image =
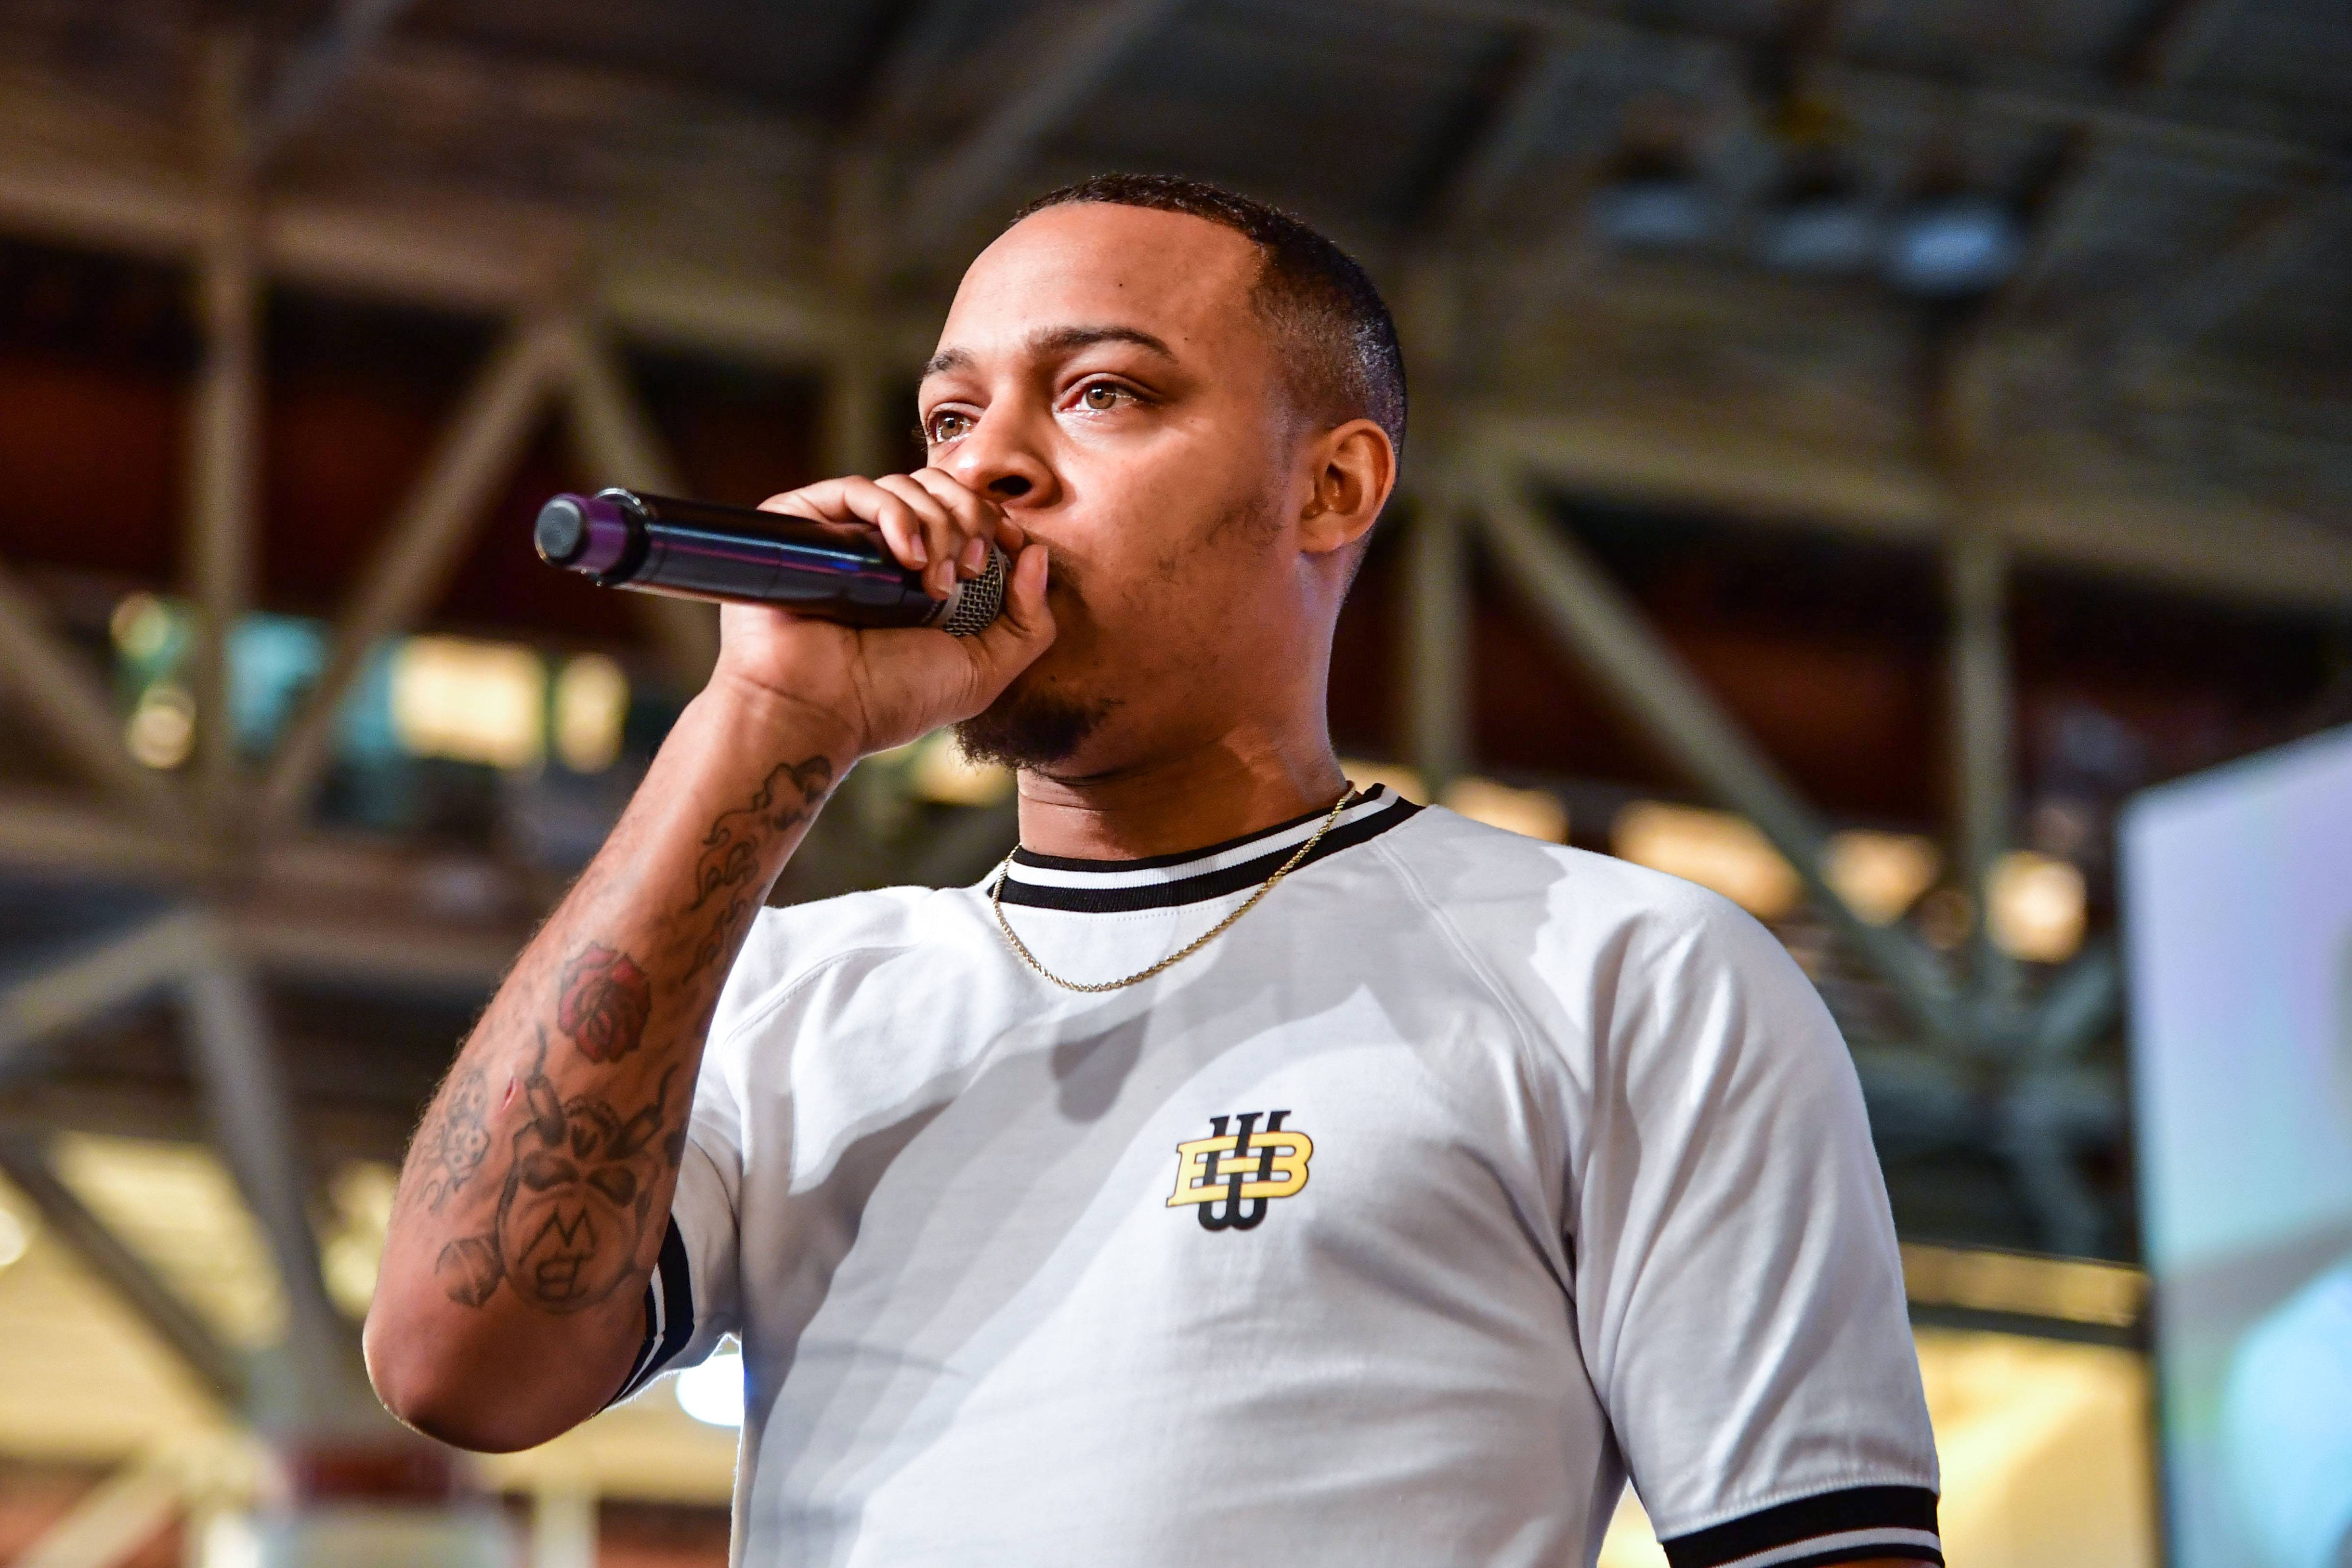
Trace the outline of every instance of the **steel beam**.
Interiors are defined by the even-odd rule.
[[[131,1460],[98,1483],[65,1514],[12,1560],[16,1568],[115,1568],[134,1559],[187,1506],[185,1482],[167,1458],[152,1455]]]
[[[2023,313],[2025,300],[2062,255],[2105,213],[2105,204],[2093,177],[2107,142],[2086,123],[2061,127],[2063,141],[2056,147],[2035,190],[2023,204],[2034,219],[2024,258],[1982,314],[1972,355]],[[2131,102],[2154,103],[2166,89],[2186,80],[2204,62],[2244,0],[2166,0],[2138,39],[2125,50],[2114,89]]]
[[[47,1134],[18,1129],[0,1129],[0,1172],[36,1205],[51,1233],[66,1244],[192,1371],[200,1384],[231,1410],[241,1408],[249,1387],[248,1371],[239,1354],[222,1342],[212,1330],[55,1172],[49,1159]]]
[[[1515,476],[1489,471],[1479,485],[1484,536],[1562,646],[1603,684],[1631,717],[1719,803],[1748,816],[1795,868],[1822,916],[1891,985],[1924,1034],[1948,1041],[1958,1034],[1948,983],[1937,958],[1901,928],[1870,924],[1855,914],[1829,883],[1824,871],[1827,831],[1773,766],[1738,729],[1585,551],[1528,501]]]
[[[93,810],[83,798],[12,791],[0,795],[0,862],[49,873],[65,872],[84,876],[110,876],[148,884],[166,884],[201,875],[214,861],[214,851],[187,834],[163,835],[129,825],[113,814]]]
[[[1410,760],[1433,800],[1442,797],[1448,785],[1469,770],[1473,692],[1470,634],[1473,609],[1461,503],[1449,489],[1431,493],[1412,521],[1408,560],[1407,714]]]
[[[901,24],[879,66],[869,75],[872,85],[859,115],[861,142],[881,142],[905,133],[922,109],[940,76],[954,59],[961,32],[971,18],[989,9],[984,0],[921,0]]]
[[[587,241],[583,224],[513,203],[466,196],[410,205],[385,198],[272,194],[257,216],[257,258],[273,279],[468,314],[499,314],[536,308],[575,279]],[[811,280],[710,271],[619,256],[594,279],[593,304],[603,318],[634,339],[797,367],[818,363],[840,334],[835,309],[822,286]],[[201,247],[205,227],[204,197],[160,172],[84,159],[61,159],[45,150],[0,142],[0,230],[34,238],[168,259],[191,259]],[[913,343],[929,330],[924,322],[893,320],[893,342]]]
[[[2261,203],[2237,236],[2217,252],[2182,273],[2169,273],[2145,290],[2130,290],[2102,311],[2120,321],[2131,351],[2179,353],[2267,291],[2285,267],[2326,232],[2327,226],[2352,199],[2352,183],[2341,178],[2310,183]]]
[[[256,120],[250,153],[256,166],[266,163],[273,153],[299,133],[337,91],[367,52],[407,5],[409,0],[341,0],[331,19],[295,54]]]
[[[998,197],[1011,179],[1031,160],[1039,143],[1103,84],[1138,43],[1173,12],[1177,0],[1101,0],[1060,29],[1034,53],[1032,65],[993,111],[954,143],[952,153],[930,165],[908,196],[902,236],[906,247],[920,253],[947,241],[981,205]]]
[[[2177,91],[2150,101],[2094,78],[2033,65],[1974,58],[1941,68],[1837,52],[1812,60],[1816,84],[1833,94],[1867,93],[1914,103],[1925,97],[1984,115],[2055,130],[2082,126],[2098,134],[2207,159],[2342,170],[2352,165],[2336,132],[2315,116],[2305,127],[2278,128],[2276,114],[2231,115],[2219,101]],[[1383,6],[1454,24],[1540,34],[1554,33],[1660,49],[1698,50],[1717,58],[1748,51],[1752,38],[1719,30],[1627,17],[1603,0],[1376,0]]]
[[[199,925],[186,913],[175,911],[57,960],[0,993],[0,1079],[8,1076],[16,1056],[49,1037],[78,1027],[110,1009],[131,1003],[184,976],[198,950]]]
[[[1459,236],[1484,225],[1539,144],[1574,71],[1584,40],[1580,29],[1549,30],[1531,41],[1515,65],[1491,111],[1430,205],[1430,231],[1442,237]]]
[[[657,428],[633,388],[616,351],[604,335],[583,327],[575,329],[565,407],[578,458],[596,486],[615,485],[657,494],[684,495],[687,490]],[[629,595],[634,611],[657,645],[672,677],[685,692],[696,690],[707,680],[719,651],[718,614],[709,605],[657,595]]]
[[[207,816],[217,819],[231,805],[237,759],[228,666],[228,643],[250,605],[256,572],[256,506],[260,416],[260,279],[257,262],[255,197],[245,158],[243,99],[250,64],[250,38],[226,31],[208,41],[198,113],[210,173],[196,279],[196,310],[202,344],[190,431],[188,547],[194,632],[189,665],[195,717],[195,763],[199,799]]]
[[[1733,422],[1611,411],[1536,418],[1507,407],[1465,408],[1460,427],[1477,436],[1482,449],[1552,482],[1597,494],[1712,509],[1754,522],[1826,530],[1927,547],[1938,546],[1959,516],[1960,502],[1939,474],[1917,460],[1842,454],[1739,428]],[[2163,584],[2229,600],[2335,613],[2352,601],[2352,542],[2326,523],[2246,500],[2225,506],[2215,498],[2171,490],[2120,491],[2112,485],[2060,489],[2011,482],[1995,489],[1983,475],[1970,514],[2018,556],[2110,578]]]
[[[0,565],[0,682],[12,689],[25,710],[89,780],[138,816],[158,827],[174,831],[184,827],[188,817],[179,792],[168,779],[137,763],[125,748],[121,721],[116,716],[111,699],[80,659],[50,631],[38,601]]]
[[[570,368],[577,339],[568,322],[540,321],[518,324],[496,350],[455,412],[420,479],[385,531],[382,544],[338,621],[335,640],[320,678],[287,731],[269,769],[261,801],[265,823],[282,828],[300,816],[326,765],[339,709],[378,642],[413,625],[430,607],[499,482],[510,473],[531,433],[551,387]]]
[[[336,1310],[324,1283],[317,1236],[309,1219],[308,1182],[286,1088],[257,986],[223,933],[212,932],[182,989],[182,1004],[195,1075],[203,1087],[218,1148],[269,1247],[288,1305],[291,1386],[282,1391],[295,1407],[268,1414],[308,1429],[344,1424],[352,1414],[358,1365],[356,1339]]]
[[[2013,715],[2006,614],[2008,562],[2004,550],[1979,531],[1964,529],[1951,541],[1947,560],[1950,611],[1949,681],[1959,860],[1977,912],[1972,941],[1973,972],[1979,1001],[1998,1005],[2014,999],[2018,978],[2015,963],[1991,941],[1991,879],[1995,866],[2012,843]]]
[[[2036,1002],[2028,1049],[2040,1060],[2052,1063],[2076,1055],[2116,1018],[2120,1009],[2122,986],[2119,960],[2112,940],[2102,939],[2084,949],[2048,984]]]
[[[2210,58],[2229,29],[2245,9],[2245,0],[2163,0],[2142,36],[2130,49],[2125,71],[2127,80],[2148,85],[2172,85],[2186,82]]]
[[[533,1490],[530,1545],[530,1568],[596,1568],[599,1559],[597,1496],[593,1487],[580,1483],[543,1482]]]
[[[2079,1169],[2076,1154],[2086,1146],[2113,1146],[2120,1135],[2123,1114],[2121,1088],[2105,1077],[2075,1067],[2026,1072],[2011,1083],[1995,1113],[1995,1145],[2009,1163],[2022,1194],[2041,1226],[2042,1247],[2059,1255],[2097,1256],[2107,1227],[2105,1208]]]

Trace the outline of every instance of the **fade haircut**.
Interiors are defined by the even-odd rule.
[[[1191,215],[1238,233],[1255,246],[1262,262],[1251,296],[1256,312],[1268,328],[1297,411],[1328,429],[1360,416],[1380,424],[1401,456],[1406,427],[1406,384],[1401,351],[1391,310],[1363,268],[1334,242],[1294,215],[1205,182],[1169,175],[1099,174],[1039,196],[1016,212],[1008,227],[1045,209],[1067,205],[1101,204]]]

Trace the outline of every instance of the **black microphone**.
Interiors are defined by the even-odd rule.
[[[1010,563],[992,541],[981,575],[956,582],[945,600],[931,598],[918,574],[900,565],[877,531],[865,525],[826,522],[775,512],[607,489],[588,496],[562,492],[545,503],[535,521],[534,543],[541,559],[606,586],[702,599],[769,605],[857,627],[935,626],[959,637],[976,634],[997,619],[1006,590]]]

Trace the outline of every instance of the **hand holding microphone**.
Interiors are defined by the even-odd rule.
[[[859,752],[880,750],[979,711],[1053,640],[1053,620],[1045,605],[1045,553],[992,502],[938,468],[918,474],[834,479],[774,497],[757,510],[615,489],[552,497],[538,516],[533,541],[542,559],[604,585],[722,603],[722,655],[713,685],[736,678],[755,690],[835,711]],[[899,637],[898,628],[945,629],[950,638]]]

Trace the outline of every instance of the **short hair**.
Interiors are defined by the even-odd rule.
[[[1113,174],[1096,175],[1044,195],[1019,208],[1007,228],[1043,210],[1065,205],[1102,204],[1185,214],[1224,226],[1252,242],[1262,258],[1252,302],[1272,332],[1292,395],[1303,414],[1335,426],[1360,416],[1380,424],[1401,456],[1406,427],[1406,383],[1402,353],[1392,317],[1381,293],[1359,263],[1328,237],[1288,212],[1205,182],[1171,175]]]

